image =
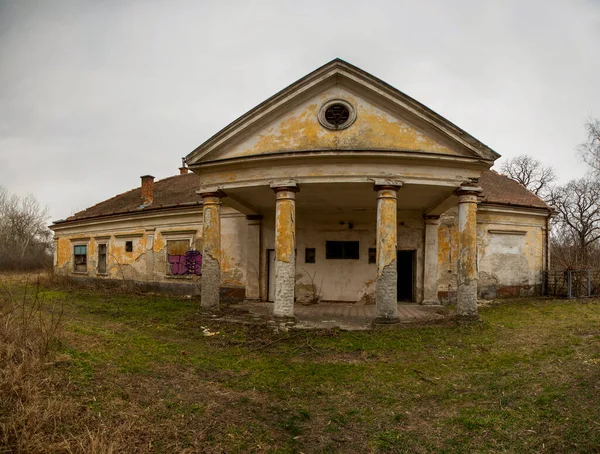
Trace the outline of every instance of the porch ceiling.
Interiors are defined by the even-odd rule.
[[[372,183],[338,183],[332,184],[320,183],[300,184],[300,190],[296,196],[296,208],[301,211],[317,210],[338,211],[373,209],[377,208],[377,195]],[[452,196],[455,188],[446,186],[404,184],[398,192],[398,210],[414,210],[428,212]],[[223,199],[223,203],[248,214],[258,214],[275,210],[275,195],[271,188],[264,186],[256,186],[230,189],[226,189],[227,197]]]

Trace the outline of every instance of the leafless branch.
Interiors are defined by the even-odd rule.
[[[501,172],[510,178],[520,183],[532,192],[545,200],[552,184],[557,179],[555,171],[551,166],[546,166],[540,161],[528,155],[521,155],[504,162],[501,166]]]

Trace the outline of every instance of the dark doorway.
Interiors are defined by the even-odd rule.
[[[397,281],[397,301],[412,302],[414,301],[413,295],[414,281],[414,266],[415,250],[397,250],[397,272],[398,276]]]

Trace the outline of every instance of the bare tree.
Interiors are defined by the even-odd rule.
[[[520,183],[532,192],[540,197],[544,198],[548,195],[551,185],[556,179],[555,170],[550,166],[546,166],[540,161],[528,155],[521,155],[504,162],[501,166],[501,172],[510,178]]]
[[[10,193],[4,188],[0,186],[0,269],[23,269],[40,267],[48,263],[50,256],[52,235],[46,224],[48,217],[48,211],[40,206],[37,200],[31,195],[21,197]]]
[[[573,268],[590,266],[593,256],[592,252],[598,249],[598,241],[600,237],[600,182],[590,178],[581,178],[570,182],[563,186],[557,187],[552,190],[553,203],[558,215],[554,227],[554,252],[561,252],[553,255],[565,267]]]
[[[585,128],[588,136],[586,141],[579,145],[578,149],[580,154],[583,159],[593,170],[596,174],[600,174],[600,119],[592,119],[585,124]]]

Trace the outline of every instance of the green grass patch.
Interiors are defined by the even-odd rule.
[[[83,408],[94,415],[96,422],[119,433],[120,449],[144,439],[144,451],[265,452],[593,452],[600,444],[600,303],[595,301],[514,300],[481,309],[482,323],[389,329],[369,332],[328,331],[273,333],[265,327],[217,323],[198,314],[198,301],[191,299],[106,293],[78,290],[43,289],[40,295],[46,302],[64,304],[66,329],[60,348],[67,361],[61,370],[75,386],[62,391],[79,400]],[[214,337],[203,337],[201,326],[220,333]]]

